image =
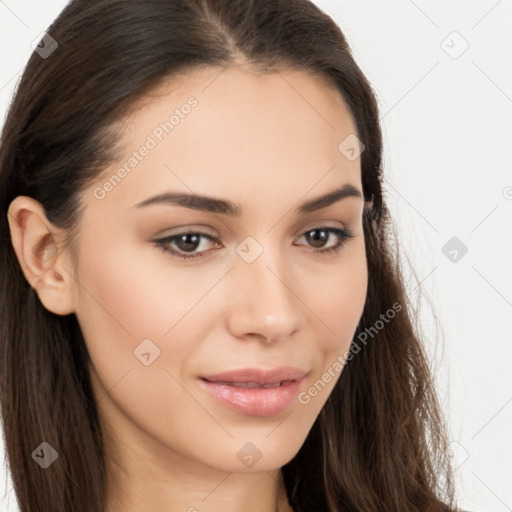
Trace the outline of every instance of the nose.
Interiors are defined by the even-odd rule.
[[[277,258],[263,257],[264,252],[257,260],[249,264],[239,260],[237,267],[229,274],[230,284],[230,297],[228,309],[228,327],[233,336],[242,339],[258,338],[269,343],[277,342],[290,336],[300,328],[303,318],[304,299],[299,296],[290,273],[283,270],[274,263]]]

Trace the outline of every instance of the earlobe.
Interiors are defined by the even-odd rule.
[[[68,263],[66,266],[68,254],[59,248],[58,231],[48,220],[41,204],[33,198],[26,196],[17,196],[11,203],[7,213],[13,247],[25,277],[30,285],[37,293],[44,307],[55,314],[66,315],[75,312],[73,289],[75,281]]]

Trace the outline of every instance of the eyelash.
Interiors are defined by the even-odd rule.
[[[209,251],[204,251],[190,255],[181,253],[169,247],[169,243],[185,235],[198,235],[203,237],[210,241],[218,243],[218,239],[206,233],[191,231],[186,231],[181,233],[160,239],[154,241],[155,245],[161,249],[166,254],[170,253],[174,257],[183,260],[188,260],[202,257]],[[306,231],[300,236],[313,231],[324,231],[328,233],[332,233],[338,236],[340,241],[334,246],[327,249],[314,249],[312,253],[329,254],[338,252],[345,244],[345,242],[354,237],[353,233],[347,228],[343,229],[339,228],[319,226]]]

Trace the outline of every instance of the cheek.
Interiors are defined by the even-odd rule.
[[[336,265],[322,270],[322,274],[316,276],[315,291],[312,296],[312,308],[323,323],[324,329],[332,335],[325,337],[325,344],[322,348],[327,355],[332,356],[348,349],[364,309],[367,293],[368,277],[366,259],[363,240],[361,239],[340,260]]]
[[[159,263],[143,257],[128,257],[129,251],[117,246],[101,254],[82,255],[81,260],[88,262],[79,269],[80,282],[83,287],[76,313],[91,359],[91,376],[99,404],[112,422],[125,425],[125,415],[132,423],[156,438],[169,436],[165,443],[172,445],[172,434],[184,439],[193,434],[193,429],[200,431],[205,419],[204,411],[181,386],[197,350],[196,342],[202,340],[201,325],[194,314],[194,306],[199,304],[201,297],[214,285],[214,280],[195,286],[190,274],[166,269]],[[191,423],[176,421],[176,411],[186,411]]]
[[[134,249],[117,242],[99,251],[81,255],[80,261],[85,263],[79,267],[80,294],[76,312],[94,366],[107,388],[113,385],[129,370],[148,368],[142,361],[154,361],[160,366],[167,366],[170,351],[168,345],[172,341],[173,366],[180,367],[176,362],[177,353],[182,360],[195,349],[188,340],[176,334],[187,321],[186,316],[208,288],[207,283],[200,290],[191,283],[190,276],[177,272],[172,274],[162,266],[161,262],[151,261],[152,254],[140,256]]]
[[[329,275],[325,274],[322,279],[318,276],[318,288],[312,308],[321,320],[315,337],[316,359],[314,370],[307,380],[304,390],[298,396],[299,409],[303,417],[316,418],[327,401],[342,373],[350,347],[363,311],[366,299],[368,278],[365,256],[364,252],[347,259],[338,269],[332,269]]]
[[[316,417],[327,400],[342,373],[351,344],[364,309],[367,293],[368,278],[366,258],[363,238],[351,246],[351,251],[346,251],[336,264],[316,275],[316,291],[312,298],[311,308],[322,322],[314,321],[318,326],[315,338],[316,360],[314,371],[307,380],[304,392],[297,399],[303,407],[304,413]]]
[[[85,290],[81,289],[80,303],[77,308],[81,316],[89,319],[89,323],[96,331],[101,327],[102,333],[114,330],[124,338],[129,337],[133,342],[147,338],[162,338],[199,302],[202,296],[215,283],[215,275],[208,283],[204,278],[200,280],[196,273],[180,271],[178,268],[165,265],[165,260],[157,248],[140,251],[133,244],[118,242],[102,249],[101,253],[81,254],[81,261],[86,262],[79,268],[80,282]]]

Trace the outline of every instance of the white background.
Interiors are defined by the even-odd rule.
[[[342,27],[358,62],[375,89],[380,104],[385,146],[385,193],[401,239],[402,252],[408,256],[417,279],[404,262],[413,301],[421,288],[441,321],[437,325],[424,299],[419,319],[427,335],[425,342],[435,367],[440,401],[449,422],[460,507],[477,512],[503,512],[512,509],[512,342],[510,333],[512,316],[512,165],[512,0],[450,1],[405,0],[381,1],[314,0]],[[30,55],[32,41],[45,30],[67,3],[63,0],[0,0],[0,113],[3,119],[18,78]],[[18,511],[5,465],[1,477],[0,510]],[[442,253],[442,248],[454,235],[466,245],[469,251],[455,263]]]

